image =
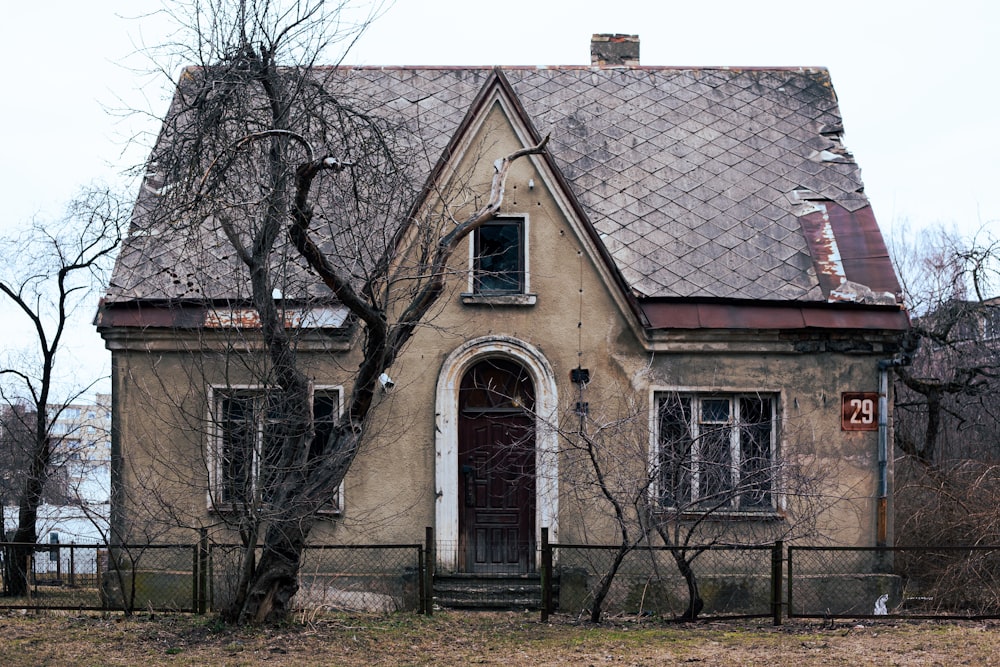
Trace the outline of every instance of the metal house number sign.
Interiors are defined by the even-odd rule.
[[[843,392],[842,397],[842,408],[841,431],[873,431],[878,429],[878,415],[879,397],[877,392]]]

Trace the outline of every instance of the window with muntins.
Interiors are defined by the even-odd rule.
[[[214,390],[214,400],[216,427],[216,470],[215,489],[217,502],[226,507],[250,507],[271,501],[280,478],[281,448],[287,427],[276,391],[269,391],[265,388],[239,388]],[[340,396],[338,389],[316,389],[313,394],[314,439],[308,444],[308,459],[319,456],[331,434],[339,416]],[[326,511],[338,511],[339,498],[332,498]]]
[[[474,293],[486,295],[520,294],[525,291],[524,230],[524,221],[520,218],[502,218],[489,221],[475,231],[474,238]]]
[[[775,420],[777,401],[773,394],[713,394],[659,393],[657,397],[657,452],[659,500],[663,507],[692,512],[718,511],[773,511],[776,462],[776,435]]]

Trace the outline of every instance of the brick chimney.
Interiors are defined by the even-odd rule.
[[[596,67],[630,67],[639,65],[639,35],[613,34],[593,34],[591,44],[591,66]]]

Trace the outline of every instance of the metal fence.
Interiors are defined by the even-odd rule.
[[[424,552],[421,544],[401,544],[397,545],[318,545],[305,548],[299,572],[299,588],[294,601],[297,607],[311,610],[324,609],[333,611],[386,612],[423,610],[426,596],[423,588]],[[209,609],[222,609],[231,599],[237,584],[244,550],[236,545],[211,545],[209,561]]]
[[[195,611],[196,591],[194,587],[197,545],[149,545],[116,547],[113,551],[103,544],[68,544],[52,545],[13,543],[0,543],[0,559],[2,563],[3,595],[0,599],[0,608],[107,610],[153,608],[162,610]]]
[[[788,617],[839,617],[956,618],[971,619],[1000,618],[1000,546],[935,546],[929,547],[854,548],[850,547],[790,547],[787,552]]]
[[[58,545],[0,543],[0,576],[4,595],[0,599],[0,608],[34,609],[160,611],[201,612],[220,609],[228,602],[237,583],[242,547],[203,543],[174,545]],[[403,545],[310,546],[304,552],[296,604],[309,609],[386,612],[423,609],[427,598],[421,573],[425,570],[422,544]],[[27,573],[26,591],[19,590],[15,580],[25,581],[16,570]]]
[[[641,547],[628,552],[621,563],[602,606],[607,613],[616,613],[678,617],[684,614],[690,603],[688,584],[674,555],[689,563],[701,601],[700,616],[706,618],[771,617],[780,609],[781,546],[715,546],[687,547],[683,552],[665,547]],[[610,569],[619,547],[558,544],[552,546],[555,563],[551,580],[558,583],[558,612],[581,615],[589,612],[602,578]]]
[[[700,618],[759,617],[817,617],[1000,618],[1000,546],[965,546],[873,548],[783,546],[779,543],[771,546],[724,546],[688,547],[686,553],[703,602]],[[502,605],[539,609],[544,619],[552,611],[581,616],[591,609],[599,582],[611,568],[618,546],[549,544],[545,538],[526,555],[532,567],[511,577],[504,567],[479,573],[435,572],[436,549],[454,553],[455,545],[437,545],[429,529],[424,544],[310,546],[304,552],[295,604],[299,609],[376,612],[415,611],[431,613],[436,605],[479,608]],[[207,539],[195,544],[157,545],[0,544],[1,608],[200,612],[222,609],[232,597],[245,554],[240,546],[208,543]],[[671,548],[642,547],[625,555],[603,603],[604,612],[679,617],[688,607],[688,588]],[[27,573],[27,587],[14,585],[18,571]],[[494,585],[477,588],[476,579],[494,579]]]

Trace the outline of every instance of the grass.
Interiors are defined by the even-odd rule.
[[[762,622],[716,622],[679,625],[650,620],[616,620],[596,626],[558,615],[551,623],[541,624],[535,614],[499,613],[436,613],[432,618],[402,613],[385,616],[327,615],[278,627],[231,628],[210,616],[172,615],[144,615],[132,618],[61,612],[36,614],[8,613],[0,616],[0,654],[5,665],[349,665],[650,665],[694,663],[709,665],[899,665],[1000,665],[1000,622],[880,622],[876,624],[795,622],[776,628]]]

